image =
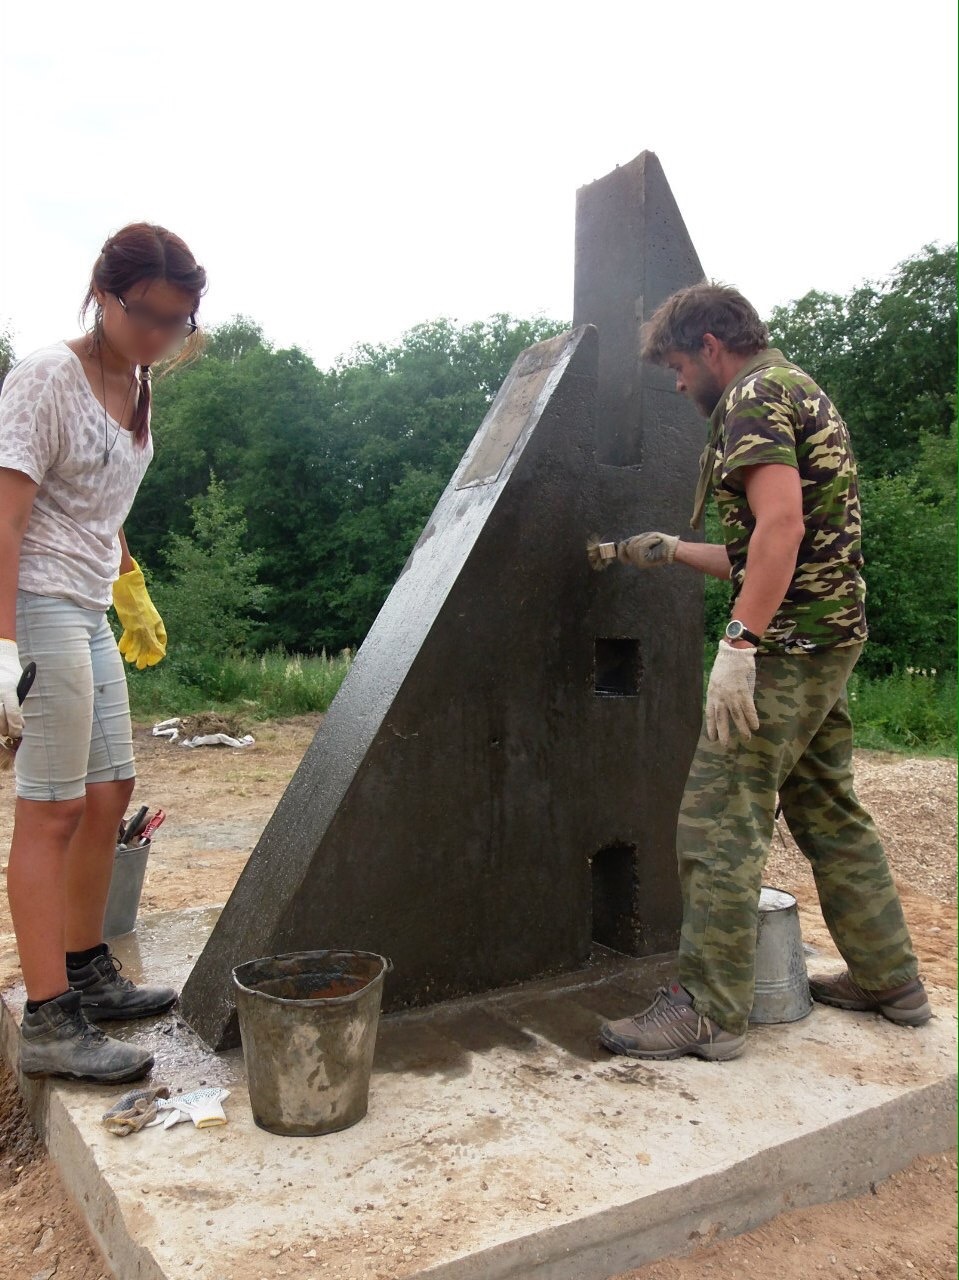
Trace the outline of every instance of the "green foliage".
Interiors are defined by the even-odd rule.
[[[956,672],[956,533],[955,504],[929,502],[921,473],[864,479],[861,486],[867,590],[866,606],[870,635],[861,663],[864,671],[877,676],[912,666]]]
[[[206,356],[233,364],[252,351],[273,349],[265,340],[262,328],[248,316],[236,315],[230,320],[215,328],[205,336],[203,352]]]
[[[1,388],[6,376],[15,361],[12,330],[8,324],[0,332],[0,386]]]
[[[709,662],[710,667],[715,653],[715,648],[730,618],[730,607],[732,590],[730,582],[706,575],[704,589],[704,633],[706,645],[710,656]],[[704,525],[706,542],[719,543],[723,541],[721,529],[715,503],[707,503]]]
[[[252,615],[263,611],[268,599],[268,590],[256,581],[262,558],[258,552],[245,552],[246,521],[240,509],[228,501],[224,484],[212,475],[205,493],[190,501],[193,535],[172,534],[163,555],[171,574],[168,583],[156,583],[151,592],[174,644],[172,664],[195,661],[210,653],[237,652],[248,646],[259,624]]]
[[[273,350],[253,321],[240,316],[211,333],[200,361],[157,382],[154,397],[156,454],[128,522],[132,544],[147,563],[162,566],[161,552],[171,538],[190,536],[190,500],[203,492],[213,471],[246,519],[248,542],[260,554],[260,579],[270,585],[271,600],[254,645],[307,652],[334,651],[361,641],[390,590],[431,511],[518,353],[529,345],[562,330],[562,325],[542,319],[523,321],[502,315],[462,327],[444,319],[413,328],[397,346],[359,346],[328,372],[320,372],[300,350]]]
[[[956,718],[957,683],[955,676],[931,670],[910,669],[882,678],[870,678],[857,668],[849,682],[850,711],[854,724],[855,746],[862,748],[907,752],[911,754],[954,755],[957,747]]]
[[[957,349],[956,244],[943,247],[931,245],[901,264],[886,282],[866,282],[846,297],[813,291],[798,301],[774,309],[769,324],[772,341],[823,385],[849,426],[861,473],[869,477],[904,473],[914,467],[920,433],[946,438],[955,416]]]
[[[334,658],[291,656],[277,650],[258,656],[197,654],[190,663],[175,660],[177,652],[171,648],[171,655],[156,666],[140,672],[127,668],[132,712],[136,719],[154,721],[213,710],[223,714],[235,713],[246,720],[261,720],[327,710],[352,664],[352,654],[347,650]]]
[[[957,360],[956,245],[943,247],[930,245],[903,263],[884,283],[867,282],[844,297],[816,292],[774,311],[769,326],[773,342],[824,385],[848,424],[859,464],[870,640],[860,665],[864,673],[879,676],[910,666],[956,671],[956,370]]]

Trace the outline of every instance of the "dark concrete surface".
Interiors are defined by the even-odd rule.
[[[357,655],[354,666],[256,847],[182,993],[183,1015],[214,1049],[238,1042],[230,973],[237,963],[278,952],[349,947],[380,952],[392,960],[384,1008],[421,1005],[584,965],[594,941],[637,956],[664,952],[676,943],[680,911],[674,852],[675,817],[701,717],[702,583],[684,570],[643,575],[617,566],[599,575],[589,570],[584,549],[590,533],[616,539],[647,528],[686,529],[705,428],[659,372],[642,369],[637,352],[639,323],[665,295],[703,275],[656,158],[648,153],[578,193],[575,329],[520,355]]]

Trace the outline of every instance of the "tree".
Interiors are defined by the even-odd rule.
[[[950,671],[956,671],[956,530],[955,507],[928,501],[929,492],[920,473],[865,478],[861,483],[864,571],[867,586],[866,609],[870,640],[863,653],[862,668],[867,674],[882,675],[909,667]]]
[[[234,364],[251,351],[271,348],[265,341],[262,328],[248,316],[236,315],[226,322],[211,329],[205,337],[203,353],[206,357],[218,359]]]
[[[154,400],[156,453],[128,522],[133,546],[148,563],[162,564],[161,552],[170,538],[189,536],[191,499],[204,492],[212,470],[242,510],[250,543],[261,555],[261,576],[271,587],[270,604],[254,643],[307,651],[355,646],[361,641],[515,357],[527,346],[562,329],[562,325],[541,319],[523,321],[502,315],[461,327],[445,319],[415,327],[397,345],[359,346],[328,372],[319,371],[301,350],[274,350],[255,323],[240,316],[212,332],[201,360],[157,382]]]
[[[215,655],[246,649],[260,624],[252,615],[262,612],[268,601],[268,589],[256,581],[262,557],[258,553],[244,550],[247,524],[239,507],[230,502],[224,484],[211,474],[205,494],[190,501],[193,537],[173,534],[163,555],[170,572],[169,582],[153,587],[170,639],[171,654],[181,650]]]
[[[796,302],[774,309],[769,324],[772,340],[824,386],[849,426],[861,473],[869,477],[910,472],[916,461],[920,433],[947,438],[953,416],[957,357],[956,244],[942,248],[932,244],[903,262],[885,282],[867,282],[845,297],[813,292]]]

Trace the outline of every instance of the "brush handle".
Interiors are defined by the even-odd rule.
[[[140,831],[146,821],[149,810],[148,806],[144,805],[139,809],[126,827],[123,842],[129,844]]]
[[[16,691],[19,703],[22,705],[33,684],[36,677],[37,670],[36,663],[31,661],[23,670],[21,677],[18,683]]]

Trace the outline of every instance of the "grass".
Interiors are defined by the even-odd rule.
[[[849,697],[857,747],[906,753],[912,755],[955,755],[957,747],[957,683],[955,674],[909,670],[884,677],[870,677],[854,673],[849,682]]]
[[[353,654],[348,650],[334,657],[290,655],[278,650],[259,656],[221,657],[179,649],[154,668],[141,672],[128,668],[132,712],[138,721],[210,711],[240,715],[252,722],[327,710],[351,665]],[[957,748],[956,717],[957,684],[955,673],[907,671],[880,678],[854,673],[848,687],[857,747],[919,755],[953,755]]]
[[[253,721],[277,718],[327,710],[353,662],[349,649],[334,657],[291,655],[279,650],[258,656],[237,655],[222,657],[180,649],[153,668],[142,671],[128,668],[132,716],[137,720],[162,719],[213,710],[221,715],[236,714]]]

